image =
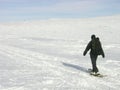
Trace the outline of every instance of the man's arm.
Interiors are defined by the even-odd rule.
[[[84,57],[85,56],[91,47],[91,41],[90,41],[87,46],[84,52],[83,53]]]
[[[104,59],[105,55],[102,47],[102,45],[100,41],[101,50],[101,54]]]

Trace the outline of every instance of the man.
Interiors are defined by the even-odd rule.
[[[100,39],[95,37],[97,36],[93,35],[91,36],[91,40],[88,44],[83,54],[85,56],[90,49],[90,56],[92,64],[92,70],[91,74],[100,74],[98,73],[99,71],[97,67],[96,62],[98,55],[102,55],[103,59],[105,57],[101,44],[100,40],[98,40]]]

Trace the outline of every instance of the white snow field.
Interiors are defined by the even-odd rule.
[[[0,23],[0,90],[119,90],[120,88],[120,15],[115,16],[111,16],[101,17],[82,19],[54,19],[38,21],[10,22],[12,23]],[[91,76],[87,71],[88,68],[91,68],[91,62],[89,57],[89,53],[85,56],[83,56],[83,52],[87,44],[90,40],[91,34],[96,34],[96,36],[100,37],[104,51],[106,56],[105,58],[99,57],[97,63],[100,73],[107,76],[102,78],[98,77]]]

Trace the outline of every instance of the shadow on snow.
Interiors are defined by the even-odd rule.
[[[83,67],[76,65],[68,63],[62,62],[62,63],[64,66],[76,69],[86,73],[88,73],[87,69]]]

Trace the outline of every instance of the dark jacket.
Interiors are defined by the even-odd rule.
[[[94,39],[92,39],[88,44],[83,54],[85,56],[90,49],[90,54],[92,54],[92,55],[102,55],[102,57],[105,57],[103,49],[102,49],[101,42],[99,41],[99,45],[100,47],[99,47],[100,49],[99,50],[94,50],[92,44],[93,43]],[[99,40],[99,39],[98,40]]]

